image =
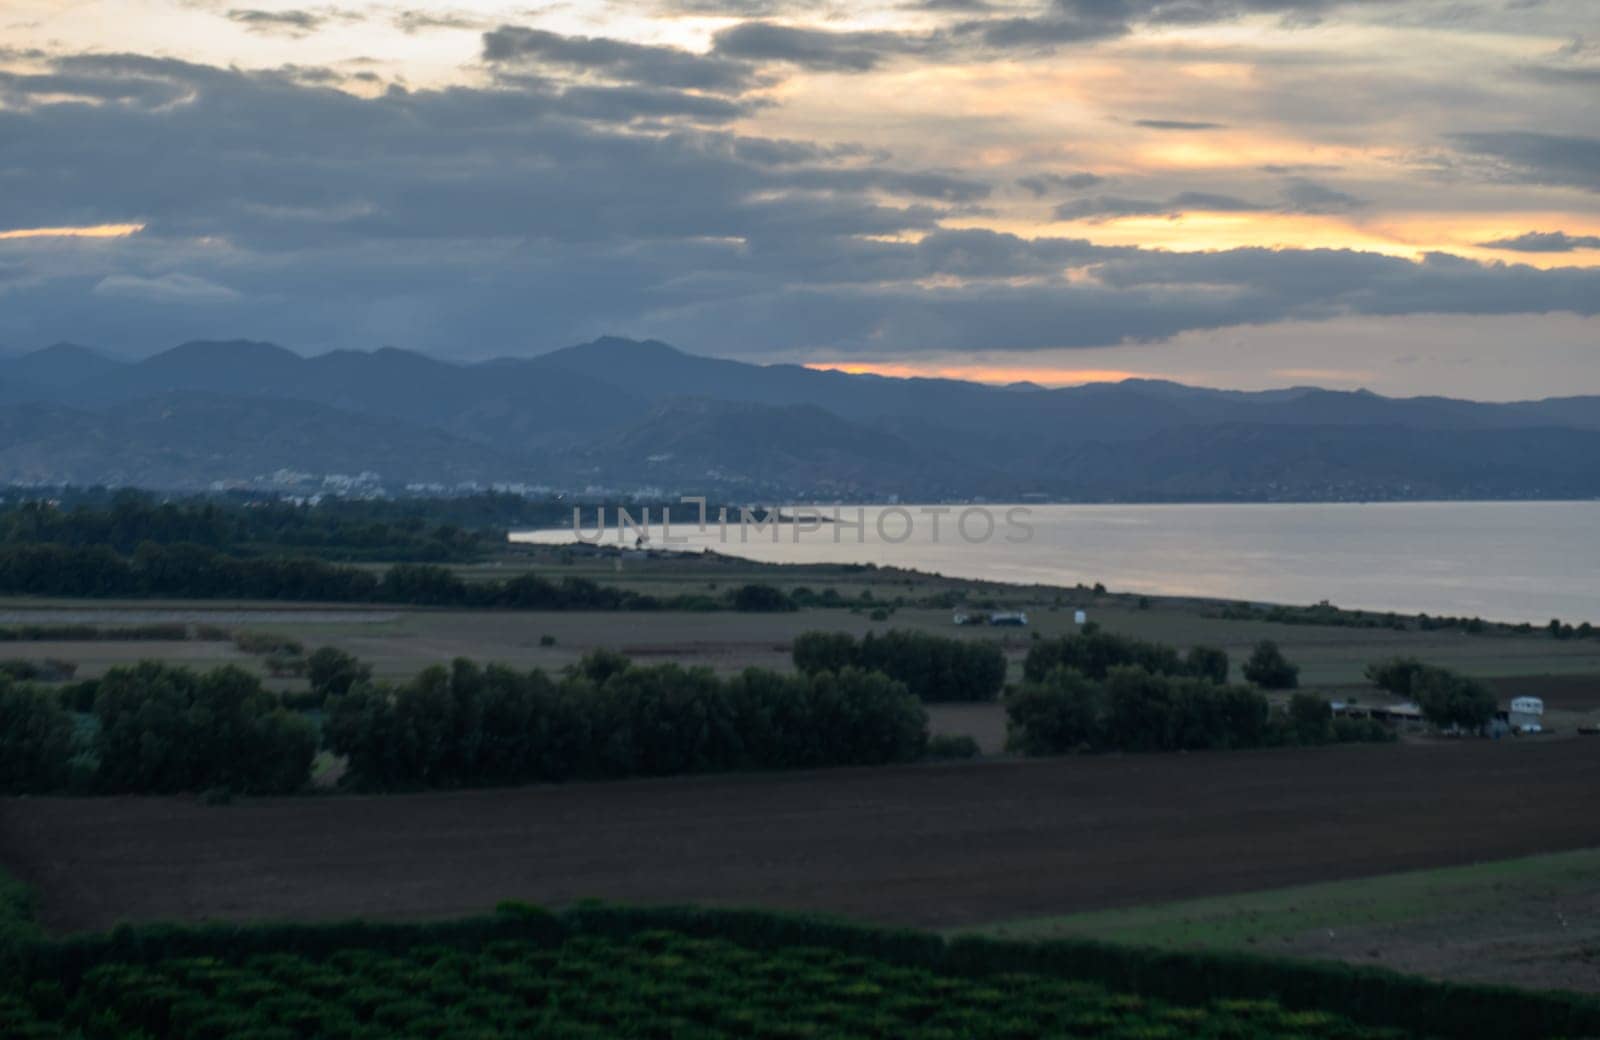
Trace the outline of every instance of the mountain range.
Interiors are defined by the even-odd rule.
[[[272,344],[245,340],[189,342],[136,362],[66,343],[0,361],[0,483],[132,485],[180,490],[219,486],[312,487],[358,474],[385,486],[509,484],[569,491],[692,493],[794,501],[1021,499],[1130,501],[1337,500],[1412,498],[1585,498],[1600,495],[1600,396],[1489,404],[1438,397],[1397,398],[1305,387],[1257,392],[1214,390],[1149,379],[1061,388],[882,377],[699,357],[659,342],[605,338],[536,357],[457,364],[394,348],[304,356]]]

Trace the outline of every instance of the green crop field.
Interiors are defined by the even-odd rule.
[[[914,1037],[922,1040],[1053,1035],[1157,1040],[1168,1037],[1277,1037],[1368,1038],[1405,1036],[1400,1030],[1358,1027],[1326,1012],[1286,1010],[1267,1000],[1223,1000],[1187,1007],[1109,991],[1100,985],[1019,973],[969,980],[814,946],[755,951],[731,942],[652,930],[623,939],[577,935],[552,948],[524,940],[499,940],[473,950],[434,946],[389,953],[353,947],[319,959],[288,953],[258,954],[234,965],[212,957],[176,957],[148,965],[109,963],[90,968],[71,997],[48,985],[0,998],[0,1030],[10,1037],[238,1038],[284,1040],[295,1037],[370,1038],[458,1036],[579,1038],[648,1037],[703,1038]]]

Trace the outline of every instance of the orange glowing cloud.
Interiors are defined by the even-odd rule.
[[[112,238],[127,237],[144,229],[144,224],[108,224],[102,225],[71,227],[47,227],[0,230],[0,240],[39,238]]]
[[[1044,368],[1020,366],[1000,366],[977,364],[940,364],[929,362],[812,362],[804,366],[813,370],[875,375],[899,378],[931,378],[954,379],[994,384],[1030,382],[1046,386],[1070,386],[1101,382],[1117,382],[1132,378],[1160,378],[1143,373],[1111,369]]]

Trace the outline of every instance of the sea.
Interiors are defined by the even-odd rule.
[[[772,563],[875,563],[970,579],[1049,585],[1103,584],[1113,591],[1303,605],[1327,601],[1344,608],[1479,617],[1502,622],[1600,622],[1600,502],[1451,502],[1074,505],[1052,504],[781,506],[788,522],[754,526],[734,511],[722,523],[714,512],[702,525],[695,504],[672,507],[669,524],[653,509],[647,526],[620,525],[616,507],[606,509],[602,526],[596,505],[583,507],[576,527],[513,533],[513,540],[552,544],[597,539],[602,544],[688,552],[711,551]],[[641,510],[629,508],[633,525],[642,525]]]

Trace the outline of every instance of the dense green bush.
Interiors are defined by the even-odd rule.
[[[303,644],[296,639],[280,633],[252,630],[239,630],[232,635],[234,644],[241,652],[254,655],[270,655],[276,653],[281,653],[297,656],[303,654]]]
[[[791,598],[781,590],[769,585],[761,584],[745,584],[733,592],[731,601],[734,609],[746,612],[786,612],[796,610],[797,606]]]
[[[639,668],[611,651],[589,655],[558,682],[539,671],[526,672],[458,660],[449,670],[434,668],[404,685],[362,684],[334,702],[324,728],[329,747],[349,757],[349,783],[375,789],[501,785],[541,780],[689,773],[737,769],[795,768],[908,761],[921,756],[926,742],[926,714],[903,686],[881,675],[853,669],[792,677],[753,669],[726,680],[708,670],[668,664]]]
[[[33,890],[0,868],[0,973],[4,972],[5,952],[19,945],[42,938],[43,934],[35,919],[36,899]]]
[[[859,642],[847,633],[811,632],[796,638],[791,654],[797,668],[805,674],[851,667],[880,672],[905,684],[914,695],[926,702],[977,701],[995,699],[1004,684],[1006,668],[1005,656],[997,644],[910,631],[892,630],[881,633],[869,632]]]
[[[1297,744],[1312,745],[1327,743],[1333,738],[1333,717],[1330,704],[1317,694],[1298,692],[1291,696],[1288,705],[1288,716]]]
[[[245,793],[286,793],[306,785],[317,744],[314,728],[304,719],[283,710],[255,676],[231,665],[203,673],[153,662],[111,669],[98,683],[94,705],[97,726],[93,748],[98,761],[94,783],[104,793],[169,793],[220,788]]]
[[[930,737],[926,752],[927,758],[943,760],[961,760],[977,758],[981,755],[981,749],[976,739],[968,735],[941,734]]]
[[[0,794],[40,794],[58,791],[66,785],[74,744],[74,728],[71,717],[53,696],[13,682],[9,677],[0,672]]]

